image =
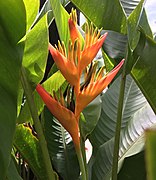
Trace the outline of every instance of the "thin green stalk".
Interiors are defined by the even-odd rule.
[[[118,166],[118,160],[120,140],[120,135],[122,119],[123,104],[124,100],[124,95],[126,79],[126,75],[125,70],[126,64],[125,62],[122,74],[122,77],[120,87],[119,101],[118,103],[117,120],[115,134],[114,150],[113,155],[113,159],[112,176],[112,180],[117,180]]]
[[[47,145],[45,138],[40,121],[38,115],[37,109],[34,101],[33,94],[32,90],[26,76],[25,70],[22,66],[21,71],[21,82],[26,95],[27,101],[34,124],[35,128],[36,131],[38,136],[39,142],[41,149],[44,163],[47,173],[47,180],[55,180],[55,176],[52,167],[49,154],[48,152]]]
[[[76,151],[79,163],[81,172],[82,174],[81,175],[81,179],[83,180],[87,180],[86,175],[86,173],[84,163],[82,154],[81,149],[82,148],[76,148]]]
[[[81,145],[82,156],[83,158],[84,164],[86,175],[86,179],[88,179],[88,174],[87,163],[86,156],[85,145],[85,141],[83,137],[81,136],[80,135],[81,141],[80,139]]]

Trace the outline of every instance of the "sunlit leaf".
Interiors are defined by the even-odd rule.
[[[34,1],[28,0],[23,0],[24,4],[25,4],[26,14],[26,21],[27,19],[26,25],[27,23],[27,28],[26,28],[28,32],[29,28],[33,25],[33,23],[37,16],[39,10],[39,6],[40,2],[39,0],[32,0]]]
[[[46,65],[48,53],[48,41],[49,43],[48,37],[48,33],[47,16],[45,15],[28,33],[26,36],[26,42],[24,52],[23,61],[23,65],[26,69],[28,74],[29,81],[34,83],[36,84],[40,82],[42,80],[44,73]]]
[[[44,165],[42,157],[42,153],[39,144],[38,139],[32,134],[32,130],[28,127],[26,127],[22,125],[18,125],[16,128],[16,131],[14,139],[14,144],[17,149],[25,160],[29,165],[32,170],[37,177],[42,180],[47,179],[46,171]]]

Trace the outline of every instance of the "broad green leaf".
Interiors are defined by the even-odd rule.
[[[84,15],[98,27],[100,28],[102,27],[106,30],[111,30],[122,33],[126,34],[126,17],[124,13],[120,3],[119,0],[110,0],[112,1],[104,0],[97,0],[99,1],[91,0],[72,0],[73,3],[82,11]]]
[[[78,179],[79,175],[79,164],[77,158],[77,156],[75,152],[75,148],[72,142],[71,138],[67,132],[53,116],[47,108],[45,108],[44,111],[43,116],[42,116],[44,120],[44,131],[47,143],[50,156],[54,167],[61,177],[65,180],[73,179]]]
[[[43,158],[42,160],[42,155],[38,140],[32,133],[32,129],[30,127],[26,127],[23,125],[19,125],[16,127],[16,131],[14,139],[14,145],[20,153],[22,156],[26,161],[27,162],[34,173],[39,179],[43,180],[47,179],[46,172],[45,168],[44,167]]]
[[[22,180],[22,179],[18,172],[14,162],[14,161],[12,156],[10,163],[9,168],[8,166],[7,176],[7,180]]]
[[[129,119],[129,121],[127,125],[121,132],[121,138],[119,150],[119,168],[121,168],[121,164],[122,165],[125,158],[134,155],[138,153],[143,149],[144,145],[144,139],[145,129],[149,128],[156,125],[156,117],[154,113],[148,103],[146,103],[142,108],[135,112],[133,116]],[[95,179],[100,180],[101,176],[104,179],[110,179],[112,165],[113,153],[114,142],[114,138],[113,138],[108,141],[102,145],[100,147],[96,155],[96,157],[92,169],[93,167],[93,174],[92,178]]]
[[[50,0],[51,4],[51,5],[55,19],[55,20],[59,34],[61,41],[63,41],[64,42],[66,47],[68,46],[69,36],[69,32],[68,23],[69,15],[62,5],[61,5],[60,1],[56,0]]]
[[[30,81],[36,84],[40,82],[42,79],[44,75],[48,53],[48,41],[49,43],[48,37],[48,33],[47,16],[45,15],[27,34],[26,37],[26,42],[24,52],[23,61],[23,65],[26,69],[28,73],[28,75],[29,81]]]
[[[23,51],[23,43],[18,43],[25,34],[26,30],[26,17],[24,5],[22,0],[9,0],[5,1],[1,1],[0,4],[0,177],[2,180],[6,178],[6,174],[10,161],[10,154],[12,146],[13,137],[15,129],[17,112],[18,85],[20,77],[19,77]]]
[[[114,82],[111,86],[102,97],[102,104],[101,115],[97,125],[90,137],[90,139],[95,150],[96,152],[98,148],[98,147],[109,140],[110,139],[114,136],[115,132],[116,123],[117,115],[118,102],[120,85],[121,80],[121,76],[114,81]],[[130,117],[134,115],[134,113],[138,111],[140,109],[146,104],[146,100],[142,94],[140,90],[132,78],[131,78],[129,74],[126,79],[125,94],[123,109],[123,113],[122,128],[123,129],[126,127]]]
[[[86,139],[88,135],[92,132],[95,127],[96,126],[100,116],[101,110],[101,99],[100,95],[94,99],[83,111],[84,117],[85,117],[85,121],[81,121],[80,124],[81,128],[81,132],[84,139]]]
[[[143,151],[139,153],[130,157],[125,158],[123,165],[118,175],[118,180],[139,180],[137,179],[142,180],[146,180],[146,176],[145,161],[145,155],[144,151]]]
[[[26,12],[26,16],[27,22],[26,21],[27,27],[27,31],[30,29],[33,24],[33,23],[37,16],[39,10],[39,6],[40,2],[39,0],[32,0],[34,1],[30,0],[23,0],[23,1],[25,5]]]
[[[139,40],[139,34],[138,27],[142,13],[143,10],[144,0],[141,0],[137,7],[135,9],[130,15],[128,18],[127,25],[128,31],[127,29],[128,35],[128,41],[131,49],[134,50]]]
[[[58,71],[54,74],[48,79],[43,83],[44,88],[51,94],[54,89],[57,92],[60,87],[66,87],[65,79],[64,78],[60,72],[61,71]],[[22,106],[22,109],[17,120],[18,123],[22,123],[31,121],[31,116],[27,102],[26,101],[23,108]],[[36,91],[34,93],[34,97],[35,103],[37,107],[38,111],[38,113],[39,115],[42,111],[44,107],[44,104],[42,100]]]
[[[138,55],[138,60],[132,70],[132,75],[135,80],[143,93],[147,99],[154,111],[156,112],[156,98],[155,94],[156,90],[156,77],[155,75],[156,63],[155,59],[156,55],[156,42],[155,42],[150,38],[146,36],[146,35],[142,33],[141,40],[139,45],[141,46],[142,45],[143,47],[141,52],[140,49],[136,50],[136,54]]]
[[[156,131],[154,130],[147,130],[146,133],[146,161],[147,175],[147,179],[150,180],[155,180],[156,174],[156,158],[155,154],[156,150]]]
[[[127,36],[117,32],[108,30],[103,30],[102,33],[103,35],[106,32],[108,32],[108,35],[103,45],[103,48],[106,53],[109,57],[119,61],[119,62],[124,58],[126,57],[127,43]]]

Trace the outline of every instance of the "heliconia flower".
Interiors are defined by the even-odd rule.
[[[103,44],[105,39],[106,39],[108,33],[106,33],[102,36],[100,38],[100,34],[101,30],[99,32],[97,28],[95,28],[94,30],[92,22],[90,26],[86,22],[85,35],[85,45],[82,50],[80,54],[80,57],[78,57],[79,62],[78,60],[79,76],[88,64],[89,65],[95,57],[102,45]],[[81,37],[80,33],[77,28],[76,26],[77,18],[76,11],[72,10],[71,15],[70,13],[70,18],[68,22],[69,26],[70,34],[70,36],[73,44],[74,42],[74,41],[78,39],[78,41],[80,44],[81,50]]]
[[[85,40],[86,44],[84,49],[81,53],[81,56],[79,66],[79,68],[82,72],[86,67],[86,66],[90,64],[97,54],[99,50],[103,44],[108,34],[109,33],[105,33],[104,35],[99,38],[97,36],[99,36],[99,35],[98,33],[96,37],[94,34],[93,36],[93,38],[91,34],[90,33],[89,37],[91,40],[87,43]]]
[[[73,56],[74,48],[72,44],[69,44],[68,51],[68,58],[65,51],[60,44],[58,49],[54,48],[50,43],[49,45],[49,49],[58,68],[61,72],[62,74],[69,83],[73,86],[74,86],[78,83],[79,79],[79,76],[77,66],[75,60]]]
[[[49,49],[58,68],[61,72],[62,74],[65,78],[72,86],[76,86],[79,82],[82,71],[86,68],[86,66],[90,64],[95,57],[105,40],[107,35],[107,33],[106,33],[102,36],[99,39],[100,33],[97,29],[94,30],[92,26],[89,28],[88,24],[87,26],[86,24],[86,32],[85,45],[84,50],[81,51],[79,45],[79,41],[80,40],[76,39],[73,44],[70,40],[69,43],[68,48],[68,52],[67,54],[63,42],[61,46],[61,44],[59,41],[58,46],[59,47],[54,48],[50,43],[49,45]]]
[[[87,105],[102,92],[111,82],[122,66],[124,62],[124,58],[113,70],[109,72],[106,76],[102,77],[102,71],[98,73],[98,75],[97,76],[93,67],[93,71],[89,80],[91,82],[87,82],[79,93],[76,99],[75,116],[78,117],[79,117],[80,114]]]
[[[73,44],[74,44],[74,43],[77,38],[80,44],[80,48],[82,43],[81,44],[81,39],[82,37],[78,29],[77,28],[77,15],[76,10],[73,10],[73,8],[70,14],[70,17],[68,21],[69,29],[70,33],[70,37]]]
[[[49,110],[57,119],[64,128],[68,131],[72,138],[75,146],[75,148],[79,148],[80,144],[79,135],[79,129],[77,121],[75,116],[73,112],[68,109],[63,105],[62,100],[60,102],[54,98],[39,84],[36,86],[36,90],[46,105]]]

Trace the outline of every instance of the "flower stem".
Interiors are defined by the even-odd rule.
[[[120,135],[122,119],[123,104],[124,100],[124,95],[126,79],[125,67],[126,67],[125,62],[122,74],[121,82],[120,86],[120,90],[118,106],[117,115],[117,120],[115,134],[115,139],[114,146],[113,159],[112,176],[112,180],[117,180],[118,166],[119,149],[120,141]]]
[[[52,167],[49,154],[48,152],[47,145],[45,138],[40,121],[38,115],[37,109],[34,101],[33,94],[32,90],[26,76],[26,73],[24,67],[22,67],[21,70],[21,82],[26,96],[28,105],[30,110],[31,115],[34,123],[35,129],[37,133],[38,138],[42,153],[44,163],[46,171],[47,171],[47,180],[55,180],[55,176]]]
[[[82,138],[82,134],[80,137],[81,141],[80,140],[81,144],[81,150],[84,163],[85,170],[86,174],[86,179],[88,179],[88,174],[87,163],[86,156],[85,145],[85,141],[83,137]]]
[[[82,154],[81,149],[82,148],[76,148],[76,151],[79,163],[81,172],[82,174],[81,175],[81,179],[83,180],[87,180],[86,175],[85,167]]]

